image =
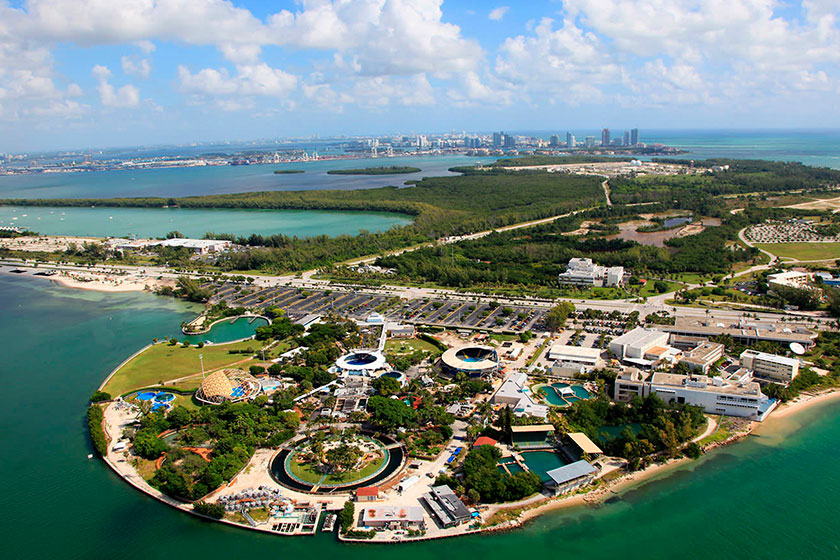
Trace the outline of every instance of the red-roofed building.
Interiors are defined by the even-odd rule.
[[[499,443],[492,438],[485,436],[481,436],[474,442],[473,447],[477,447],[485,445],[495,446]]]
[[[379,499],[379,486],[372,486],[370,487],[361,487],[356,490],[356,500],[359,502],[375,501]]]

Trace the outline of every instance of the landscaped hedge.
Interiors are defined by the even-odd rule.
[[[88,423],[91,440],[95,450],[101,456],[107,455],[107,439],[104,431],[102,427],[102,422],[104,418],[104,413],[101,407],[97,405],[91,405],[88,410]]]
[[[448,346],[442,342],[428,334],[424,333],[419,333],[417,336],[418,339],[425,341],[431,344],[437,348],[442,351],[446,351],[448,348]]]

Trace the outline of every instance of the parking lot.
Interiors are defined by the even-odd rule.
[[[310,314],[323,314],[331,312],[356,319],[363,319],[373,312],[377,312],[391,320],[405,323],[486,330],[498,332],[518,332],[544,330],[545,307],[521,305],[499,305],[495,303],[449,299],[406,299],[380,294],[360,291],[311,290],[289,287],[277,287],[263,288],[227,283],[219,287],[211,302],[225,301],[230,307],[263,307],[276,306],[285,310],[288,316],[294,320]]]

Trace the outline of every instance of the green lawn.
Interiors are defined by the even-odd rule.
[[[439,350],[430,343],[419,339],[392,339],[386,341],[385,348],[385,352],[396,354],[408,354],[417,351],[437,352]]]
[[[251,340],[230,344],[206,346],[200,349],[194,346],[184,348],[180,344],[172,346],[165,342],[155,344],[124,365],[107,383],[103,390],[114,396],[122,395],[135,389],[159,384],[166,381],[202,372],[199,355],[203,355],[205,372],[233,364],[249,358],[247,354],[228,354],[229,349],[261,348],[261,342]],[[194,389],[193,381],[189,379],[181,388]]]
[[[294,461],[289,461],[289,467],[292,473],[300,479],[313,484],[320,482],[324,484],[353,483],[352,482],[363,479],[371,475],[381,468],[385,461],[384,457],[381,458],[366,465],[359,471],[340,473],[340,475],[328,475],[322,480],[323,474],[314,468],[314,465],[310,463],[299,464]]]
[[[812,260],[835,259],[840,258],[840,243],[755,243],[756,247],[767,251],[779,257],[783,257],[792,258],[800,260]]]
[[[665,281],[669,288],[664,292],[655,292],[654,287],[655,280],[648,280],[645,285],[641,289],[639,293],[641,297],[649,297],[658,295],[661,293],[665,293],[674,292],[682,288],[683,284],[677,282]]]

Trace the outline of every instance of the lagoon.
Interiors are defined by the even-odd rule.
[[[166,233],[176,230],[188,237],[200,237],[209,232],[248,236],[253,233],[262,235],[283,234],[288,236],[307,237],[321,235],[334,236],[344,234],[354,235],[363,230],[384,231],[396,225],[411,224],[411,216],[380,212],[321,211],[311,210],[262,210],[228,209],[65,207],[24,207],[0,206],[0,225],[18,226],[43,234],[58,235],[104,237],[163,237]]]

